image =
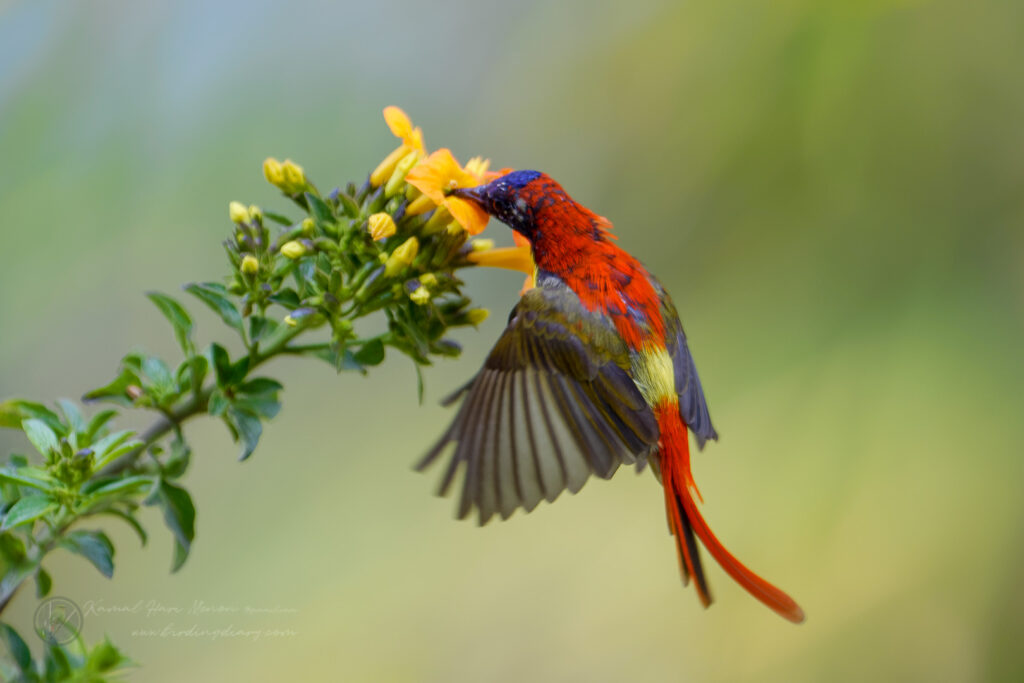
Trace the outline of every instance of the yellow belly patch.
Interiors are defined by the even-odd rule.
[[[633,372],[633,379],[647,403],[653,406],[668,400],[674,403],[678,401],[675,385],[675,375],[673,363],[666,349],[653,346],[648,346],[632,354],[631,361],[631,368]]]

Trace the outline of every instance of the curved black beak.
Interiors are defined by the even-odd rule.
[[[478,187],[461,188],[457,188],[452,191],[451,195],[462,198],[469,199],[474,201],[482,206],[485,206],[485,202],[482,196],[481,191],[484,186],[476,186]]]

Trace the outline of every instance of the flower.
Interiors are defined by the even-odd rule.
[[[242,203],[233,200],[229,205],[229,215],[232,222],[240,224],[248,223],[250,219],[250,212]]]
[[[395,234],[397,228],[393,218],[390,214],[383,212],[379,212],[370,216],[368,220],[368,225],[370,234],[373,240],[380,240],[391,236]]]
[[[293,260],[299,258],[305,254],[306,250],[305,246],[301,242],[294,240],[285,243],[285,244],[280,247],[280,252],[288,258]]]
[[[410,301],[411,300],[418,305],[424,305],[430,301],[431,297],[429,290],[424,286],[421,285],[409,294]]]
[[[467,259],[476,265],[503,268],[523,272],[527,274],[521,293],[526,291],[536,286],[536,266],[533,259],[529,241],[517,232],[513,232],[513,238],[516,246],[512,247],[481,249],[476,248],[478,243],[485,241],[480,239],[473,245],[474,249],[467,255]]]
[[[263,170],[267,181],[288,195],[296,195],[305,191],[308,185],[302,167],[287,159],[283,163],[272,157],[268,157],[263,164]]]
[[[393,251],[386,261],[384,274],[388,277],[393,277],[413,262],[419,250],[419,243],[416,237],[414,236],[409,238]]]
[[[466,312],[466,321],[474,326],[478,325],[487,319],[490,313],[488,309],[482,308],[475,308]]]
[[[259,262],[253,255],[246,255],[242,260],[240,266],[241,272],[250,275],[255,275],[259,270]]]
[[[411,152],[415,152],[419,155],[425,154],[422,132],[419,127],[413,127],[411,120],[405,112],[396,106],[388,106],[383,111],[384,118],[389,128],[394,135],[402,140],[402,144],[387,156],[370,175],[370,182],[373,187],[377,187],[386,182],[391,176],[400,160]]]
[[[461,167],[448,149],[444,148],[433,153],[411,170],[406,177],[406,182],[420,190],[435,205],[444,207],[458,223],[472,235],[479,234],[485,227],[489,218],[486,212],[474,202],[450,195],[445,193],[457,188],[474,187],[480,185],[484,181],[483,177],[470,172]]]

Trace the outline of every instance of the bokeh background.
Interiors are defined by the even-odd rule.
[[[187,428],[197,450],[187,483],[200,511],[193,555],[180,573],[169,575],[171,541],[150,509],[151,544],[143,551],[127,527],[108,528],[118,548],[115,578],[109,582],[78,558],[57,554],[49,563],[57,594],[94,606],[152,605],[162,612],[86,614],[86,640],[109,636],[141,664],[133,680],[577,681],[1003,681],[1024,679],[1024,457],[1024,68],[1024,4],[992,1],[724,2],[315,2],[153,3],[28,0],[0,3],[0,393],[41,399],[74,396],[111,378],[121,353],[135,346],[177,357],[167,325],[141,294],[223,274],[228,200],[285,207],[259,171],[265,155],[296,158],[321,187],[361,179],[394,144],[379,115],[383,105],[399,104],[424,128],[428,145],[551,173],[581,201],[613,220],[622,243],[666,282],[683,316],[722,439],[695,458],[708,519],[733,552],[802,602],[809,621],[794,628],[751,599],[716,567],[709,570],[716,604],[706,613],[680,584],[659,490],[649,474],[591,482],[579,495],[483,529],[451,519],[453,501],[432,497],[435,479],[409,467],[451,416],[436,401],[475,371],[515,300],[521,276],[491,271],[470,276],[472,293],[496,314],[476,331],[463,332],[464,357],[428,370],[426,404],[417,405],[413,365],[397,355],[365,378],[294,360],[272,368],[286,382],[285,407],[251,460],[241,465],[222,425],[199,421]],[[140,636],[166,625],[285,630],[259,640]],[[36,601],[26,590],[5,616],[28,632]],[[186,611],[196,605],[274,610],[259,615]],[[199,312],[201,342],[224,333],[212,318]],[[26,449],[20,434],[3,433],[2,452]],[[508,243],[507,230],[495,223],[489,234]]]

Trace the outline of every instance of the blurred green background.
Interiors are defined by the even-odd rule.
[[[577,496],[483,529],[451,520],[453,502],[431,496],[438,472],[416,475],[409,467],[451,416],[436,400],[475,372],[515,300],[522,276],[495,271],[470,275],[471,292],[496,314],[477,331],[464,332],[465,357],[429,370],[425,406],[417,406],[412,363],[397,356],[366,378],[335,373],[313,362],[280,362],[286,406],[250,462],[239,464],[224,428],[208,420],[188,427],[197,454],[187,480],[200,512],[194,553],[179,575],[169,575],[171,539],[150,509],[151,544],[143,551],[127,527],[109,527],[118,550],[115,580],[107,581],[80,559],[58,554],[49,563],[57,594],[92,606],[163,605],[163,613],[86,613],[86,640],[109,636],[143,665],[134,680],[559,681],[706,681],[1023,680],[1024,457],[1024,4],[1004,2],[886,1],[834,2],[324,2],[148,3],[35,0],[0,4],[0,395],[37,398],[72,397],[108,381],[122,353],[135,346],[177,357],[167,324],[141,294],[224,273],[228,200],[286,208],[260,175],[265,155],[297,159],[321,187],[361,179],[394,145],[379,110],[398,103],[424,128],[428,147],[450,146],[461,160],[483,153],[498,165],[547,170],[581,201],[614,221],[620,241],[667,284],[685,321],[721,438],[695,459],[710,525],[739,557],[801,601],[809,621],[794,628],[748,597],[717,566],[709,570],[716,604],[706,613],[680,584],[659,490],[650,474],[592,482]],[[140,636],[165,625],[294,631],[261,639]],[[27,590],[4,616],[28,632],[37,602]],[[198,601],[210,607],[281,609],[270,613],[184,613]],[[222,334],[219,323],[201,314],[199,340]],[[2,453],[26,448],[20,434],[2,433]],[[508,244],[507,229],[492,223],[489,234]]]

